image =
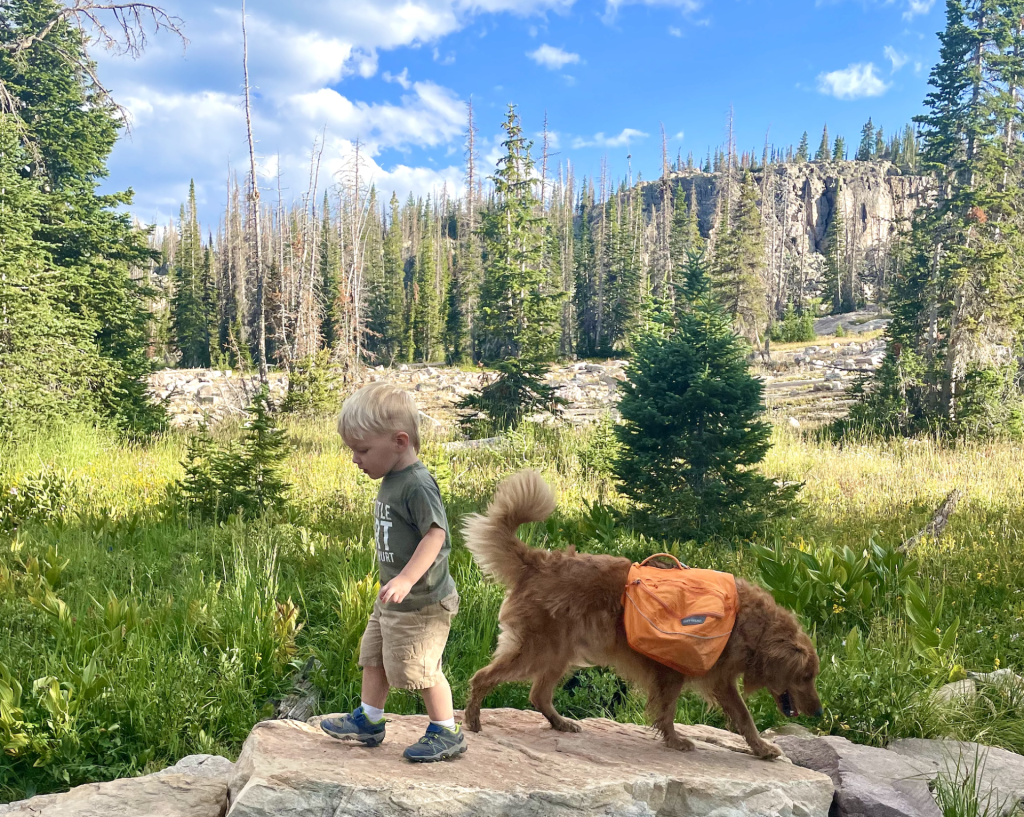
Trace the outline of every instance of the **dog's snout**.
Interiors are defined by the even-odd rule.
[[[820,704],[813,713],[813,717],[819,718],[823,716],[823,708]]]

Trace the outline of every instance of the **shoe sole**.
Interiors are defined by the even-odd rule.
[[[433,757],[412,757],[406,756],[406,759],[412,762],[425,763],[436,762],[453,759],[467,751],[467,746],[464,744]]]
[[[321,725],[321,731],[325,734],[337,740],[349,742],[357,742],[369,747],[375,747],[380,745],[384,739],[384,735],[367,737],[366,738],[353,735],[339,735],[325,729]]]

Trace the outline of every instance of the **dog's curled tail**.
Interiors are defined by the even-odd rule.
[[[464,526],[465,543],[483,572],[506,586],[512,586],[519,577],[521,569],[527,561],[530,550],[515,534],[519,526],[528,522],[545,520],[554,510],[556,506],[554,493],[536,470],[525,470],[503,480],[499,485],[485,515],[474,514],[467,517]]]

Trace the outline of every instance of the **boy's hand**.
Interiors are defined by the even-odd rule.
[[[412,586],[414,583],[404,576],[400,574],[391,580],[380,589],[379,596],[380,601],[387,603],[401,603],[409,593]]]

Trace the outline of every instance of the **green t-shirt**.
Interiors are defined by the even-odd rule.
[[[438,485],[422,462],[417,462],[403,469],[387,474],[382,480],[374,507],[374,528],[376,552],[382,586],[400,573],[410,560],[423,537],[436,525],[445,531],[445,542],[438,556],[422,577],[414,584],[406,598],[400,603],[387,603],[386,608],[390,610],[407,611],[417,610],[439,601],[457,591],[449,572],[448,559],[451,544],[447,519]]]

